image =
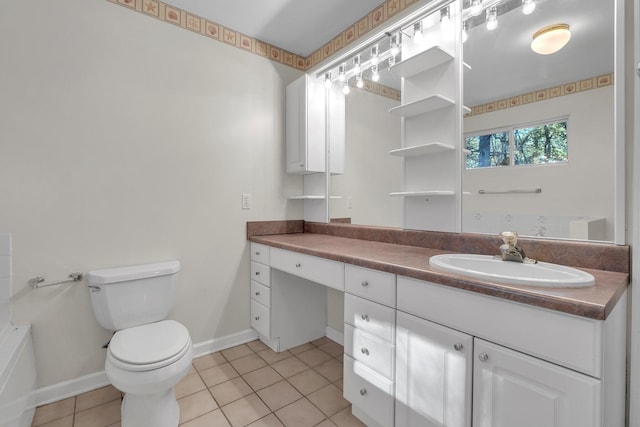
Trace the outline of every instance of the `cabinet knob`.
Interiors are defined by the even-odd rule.
[[[361,396],[365,396],[367,394],[367,390],[363,388],[363,389],[360,390],[360,394]]]
[[[256,316],[255,319],[257,321],[261,318],[258,316]]]
[[[299,264],[298,262],[295,266],[298,268],[302,267],[301,266],[300,262]]]
[[[455,345],[453,346],[455,350],[459,352],[460,351],[462,351],[464,347],[462,343],[455,343],[457,344],[453,344]]]
[[[362,320],[368,322],[369,320],[369,316],[366,314],[362,314],[361,317]]]
[[[370,354],[368,349],[364,347],[361,348],[361,353],[367,355],[369,355]]]
[[[482,362],[487,362],[489,358],[488,354],[484,352],[483,352],[478,355],[478,359]]]
[[[255,273],[256,276],[259,276],[260,274],[259,270],[258,272],[257,270]]]
[[[364,281],[361,283],[362,287],[367,287],[369,285],[367,281]]]
[[[260,294],[260,292],[258,291],[254,293],[256,294],[254,295],[259,296]]]
[[[255,253],[256,256],[259,256],[260,254],[259,250],[258,252],[257,250]]]

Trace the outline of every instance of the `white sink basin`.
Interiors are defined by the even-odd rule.
[[[590,274],[574,268],[550,263],[540,262],[533,264],[527,264],[502,260],[490,255],[458,254],[444,254],[431,257],[429,261],[430,266],[437,270],[463,275],[482,280],[508,284],[560,288],[570,288],[589,287],[595,284],[594,277]]]

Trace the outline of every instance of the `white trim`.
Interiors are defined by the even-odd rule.
[[[35,392],[35,397],[36,405],[39,406],[75,396],[111,384],[107,378],[104,370],[37,389]],[[257,332],[251,328],[237,333],[194,344],[194,358],[206,355],[252,341],[258,338]]]
[[[614,182],[615,186],[614,205],[614,244],[624,245],[626,241],[626,209],[627,205],[626,198],[626,137],[625,133],[626,121],[626,103],[625,99],[626,79],[626,70],[625,55],[626,51],[625,12],[625,0],[616,0],[615,4],[614,69],[614,114],[615,120],[614,125],[615,157]]]
[[[326,337],[339,344],[343,346],[344,344],[344,335],[343,333],[331,328],[327,326],[326,331]]]

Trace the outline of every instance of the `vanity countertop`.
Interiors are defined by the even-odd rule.
[[[508,285],[472,279],[459,275],[437,271],[429,266],[429,257],[451,251],[365,240],[312,233],[290,233],[249,237],[251,241],[271,246],[392,273],[486,295],[598,320],[605,320],[629,284],[629,277],[627,273],[580,268],[595,276],[596,286],[575,289]]]

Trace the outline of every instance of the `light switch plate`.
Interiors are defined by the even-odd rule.
[[[251,207],[251,194],[245,193],[243,193],[242,196],[242,209],[250,209]]]

